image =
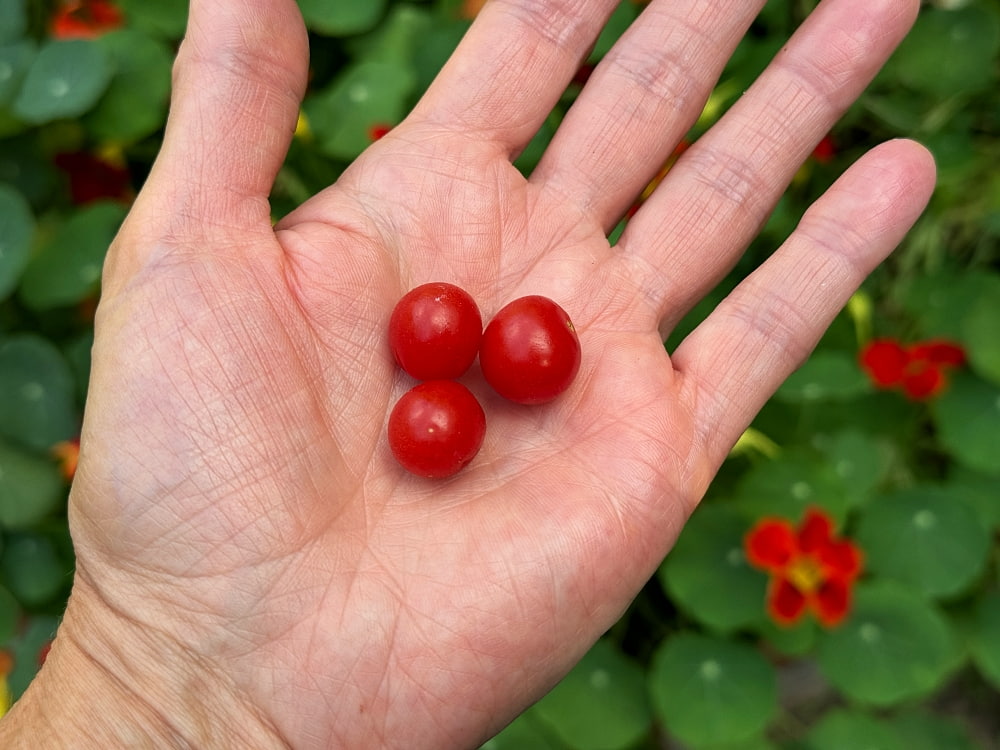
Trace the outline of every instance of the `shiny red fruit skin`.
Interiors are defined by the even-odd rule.
[[[580,367],[581,347],[573,324],[567,313],[550,298],[535,295],[516,299],[500,310],[486,327],[480,346],[480,365],[485,378],[498,394],[516,403],[532,405],[548,402],[562,393],[570,386]]]
[[[411,473],[428,478],[444,478],[455,474],[467,465],[479,451],[485,435],[486,423],[485,414],[477,399],[465,386],[454,381],[435,380],[418,384],[402,396],[391,412],[388,423],[388,439],[390,448],[397,461]]]
[[[444,282],[431,282],[412,289],[401,298],[394,308],[389,320],[389,344],[395,360],[408,374],[419,380],[453,379],[461,376],[469,367],[477,355],[483,327],[481,314],[473,298],[460,287]]]

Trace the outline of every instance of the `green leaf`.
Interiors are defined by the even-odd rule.
[[[562,746],[550,741],[537,725],[537,721],[533,715],[533,710],[528,711],[518,717],[502,731],[481,746],[480,750],[562,750]]]
[[[757,464],[746,473],[737,489],[735,498],[741,509],[753,517],[772,515],[795,521],[801,518],[809,507],[823,507],[837,522],[842,522],[856,499],[829,463],[804,452],[787,451],[774,460]]]
[[[939,440],[958,462],[971,469],[994,475],[1000,474],[1000,388],[965,373],[959,373],[946,391],[931,403],[931,414],[938,431]]]
[[[963,319],[962,328],[962,337],[971,366],[981,377],[1000,387],[1000,323],[1000,307],[995,296],[983,296],[976,300]]]
[[[655,653],[649,678],[654,709],[668,731],[683,742],[693,745],[717,744],[749,740],[764,729],[777,707],[776,676],[772,667],[760,653],[746,645],[729,640],[688,633],[683,633],[668,638]]]
[[[855,536],[865,554],[866,566],[872,573],[897,580],[932,597],[952,596],[967,589],[983,570],[987,562],[991,545],[991,536],[975,511],[963,502],[962,493],[951,493],[947,486],[926,485],[906,489],[881,498],[869,505],[862,516]]]
[[[588,62],[597,63],[609,52],[612,47],[637,17],[639,13],[638,4],[632,0],[622,0],[618,5],[603,28],[588,57]]]
[[[31,526],[47,516],[60,506],[66,495],[62,478],[54,461],[45,459],[14,447],[0,439],[0,527],[8,529],[23,529]]]
[[[818,351],[796,371],[789,376],[775,394],[775,398],[794,403],[828,400],[847,400],[866,393],[871,389],[870,383],[858,364],[855,354],[835,351]]]
[[[991,682],[996,689],[1000,691],[1000,590],[995,589],[982,594],[976,604],[969,636],[972,661],[982,676]]]
[[[0,584],[0,645],[6,643],[14,636],[21,614],[20,606],[15,598],[6,587]]]
[[[353,0],[297,0],[307,26],[311,31],[330,36],[345,36],[362,33],[371,29],[378,23],[385,9],[386,0],[368,0],[364,3]]]
[[[18,96],[14,102],[14,114],[31,124],[43,124],[57,119],[77,117],[88,111],[106,90],[114,71],[108,54],[100,44],[92,40],[75,39],[49,41],[41,47],[28,70]]]
[[[42,648],[54,638],[58,622],[56,618],[47,616],[33,616],[28,618],[21,630],[7,644],[13,656],[14,668],[8,678],[9,687],[15,701],[21,696],[38,671],[39,656]]]
[[[75,437],[80,426],[74,399],[74,382],[68,366],[57,349],[45,339],[33,334],[19,334],[0,340],[0,434],[23,446],[45,452],[58,442]]]
[[[888,723],[902,739],[905,750],[940,750],[944,748],[948,750],[977,750],[977,746],[971,738],[960,721],[955,718],[936,715],[925,710],[911,709],[888,720]]]
[[[863,712],[840,709],[833,709],[825,714],[820,720],[807,734],[805,744],[808,750],[891,750],[910,750],[909,746],[904,745],[902,738],[896,730],[889,724]]]
[[[405,114],[407,97],[414,87],[414,75],[408,66],[386,62],[362,62],[349,67],[324,91],[305,100],[304,109],[321,150],[328,155],[343,160],[352,160],[371,143],[370,129],[376,125],[396,125]]]
[[[0,6],[0,43],[21,38],[27,32],[27,25],[26,0],[5,0]]]
[[[930,8],[921,13],[910,33],[897,50],[891,62],[891,69],[902,82],[935,98],[982,90],[993,86],[997,55],[1000,48],[1000,16],[995,9],[984,4],[971,4],[963,8],[952,10]]]
[[[608,642],[603,640],[597,642],[569,674],[535,705],[533,713],[564,742],[577,750],[613,750],[630,747],[649,731],[652,720],[643,671]]]
[[[899,284],[899,301],[916,320],[919,328],[919,335],[924,338],[942,337],[961,342],[964,332],[964,319],[981,298],[995,299],[1000,292],[1000,285],[996,275],[973,271],[950,272],[945,271],[931,275],[915,277]]]
[[[836,476],[840,479],[850,496],[854,505],[862,504],[868,500],[872,493],[888,474],[893,457],[891,448],[885,443],[857,430],[849,429],[828,436],[817,436],[816,444]]]
[[[727,631],[764,621],[767,576],[747,565],[742,539],[751,526],[747,519],[729,505],[705,503],[694,512],[658,572],[663,587],[683,610],[709,627],[721,631]]]
[[[132,143],[156,132],[162,125],[165,118],[171,83],[172,53],[164,43],[139,31],[120,30],[100,36],[99,42],[106,47],[115,63],[116,73],[104,95],[85,119],[85,124],[91,136],[97,140],[121,143]]]
[[[157,0],[153,3],[148,0],[115,0],[125,15],[129,27],[157,37],[173,40],[179,39],[184,35],[188,14],[188,0]]]
[[[960,658],[959,646],[945,618],[918,594],[887,582],[859,586],[856,591],[853,611],[846,623],[831,631],[818,644],[818,662],[823,673],[835,687],[857,703],[886,706],[929,694],[939,687]]]
[[[69,567],[59,556],[53,543],[45,536],[37,534],[17,533],[9,537],[0,558],[0,572],[12,594],[27,608],[38,607],[50,603],[65,590],[71,580]]]
[[[7,185],[0,183],[0,300],[4,299],[16,286],[27,263],[35,230],[34,218],[27,202],[18,191]]]
[[[408,3],[401,3],[392,7],[384,21],[368,34],[346,41],[344,45],[354,58],[362,58],[366,61],[381,61],[399,64],[409,64],[415,51],[423,42],[427,34],[435,28],[435,20],[425,8]]]
[[[77,303],[98,292],[104,259],[108,248],[128,210],[121,204],[110,202],[96,202],[77,211],[31,259],[22,277],[20,295],[25,305],[34,310],[44,310]]]
[[[37,46],[32,40],[26,39],[0,45],[0,109],[5,109],[11,103],[18,92],[36,54]]]

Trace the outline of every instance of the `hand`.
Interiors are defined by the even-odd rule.
[[[292,0],[192,2],[189,32],[178,59],[171,115],[161,156],[109,255],[97,324],[93,374],[70,517],[79,566],[73,595],[48,665],[24,700],[22,723],[45,693],[64,722],[81,704],[81,675],[97,681],[102,710],[86,717],[93,735],[212,747],[467,748],[487,738],[554,683],[619,616],[662,559],[737,438],[782,380],[800,364],[861,280],[899,241],[928,200],[934,177],[929,154],[909,141],[887,143],[863,157],[811,208],[792,237],[668,357],[662,335],[731,268],[810,151],[883,63],[916,16],[916,0],[826,0],[720,123],[687,151],[611,248],[605,237],[692,124],[729,55],[763,2],[655,0],[594,73],[533,175],[525,181],[511,164],[559,97],[617,1],[495,0],[487,4],[458,51],[411,115],[361,156],[339,181],[272,227],[267,196],[291,137],[306,79],[307,39]],[[514,297],[537,292],[554,298],[576,322],[583,349],[582,371],[569,392],[545,407],[516,407],[490,395],[476,372],[467,379],[489,416],[485,446],[470,467],[448,481],[419,480],[396,466],[385,443],[387,412],[410,383],[393,365],[385,339],[389,312],[405,290],[432,279],[456,282],[475,296],[486,318]]]

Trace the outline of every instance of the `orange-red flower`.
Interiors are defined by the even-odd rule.
[[[964,364],[966,355],[959,345],[943,340],[930,340],[905,347],[892,339],[878,339],[869,343],[860,353],[860,364],[876,386],[884,389],[899,388],[912,400],[925,400],[938,395],[947,385],[946,371]]]
[[[106,32],[119,28],[123,22],[123,15],[120,9],[108,0],[68,0],[60,5],[51,20],[51,33],[53,37],[61,39],[84,38],[94,38]]]
[[[791,625],[798,621],[807,610],[812,611],[822,624],[829,627],[839,624],[850,611],[852,587],[861,572],[863,556],[860,549],[850,541],[833,537],[833,522],[822,510],[810,509],[797,528],[785,519],[764,518],[745,536],[745,550],[748,561],[771,575],[767,599],[768,612],[779,625]]]
[[[80,443],[78,438],[58,442],[52,449],[52,454],[58,463],[60,471],[66,481],[71,482],[75,476],[79,458]]]
[[[392,128],[392,126],[386,123],[376,123],[371,126],[368,131],[369,139],[373,142],[382,138],[389,133]]]
[[[831,162],[835,157],[837,152],[836,145],[832,137],[828,134],[817,144],[812,153],[812,158],[819,163],[824,164]]]
[[[54,164],[68,176],[71,197],[74,204],[81,205],[104,199],[117,200],[128,204],[134,197],[129,170],[124,164],[118,164],[85,151],[56,154]]]

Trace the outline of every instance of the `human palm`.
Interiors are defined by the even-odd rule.
[[[614,2],[595,0],[572,12],[555,2],[491,2],[451,63],[409,118],[361,156],[340,180],[272,228],[266,198],[296,114],[304,73],[304,38],[291,2],[273,0],[251,18],[234,18],[235,3],[192,3],[192,28],[178,70],[172,118],[162,155],[108,259],[80,468],[71,507],[82,599],[132,630],[150,632],[189,662],[180,670],[206,676],[283,742],[296,747],[464,747],[484,738],[556,680],[616,618],[662,559],[735,439],[780,381],[799,363],[866,272],[893,247],[927,200],[933,172],[924,152],[910,143],[888,144],[862,160],[815,206],[792,238],[668,358],[661,335],[733,265],[803,158],[883,60],[911,20],[914,3],[842,0],[824,7],[731,114],[688,151],[612,248],[605,235],[688,129],[726,55],[754,14],[741,3],[687,23],[701,35],[692,47],[664,31],[667,14],[696,16],[697,3],[655,2],[593,77],[536,172],[526,180],[510,164],[565,85]],[[475,367],[465,379],[484,405],[488,424],[483,450],[465,470],[444,482],[411,477],[394,462],[384,439],[388,412],[411,381],[394,366],[386,341],[387,316],[405,290],[432,279],[454,282],[471,292],[487,318],[514,297],[538,292],[556,299],[576,323],[583,351],[581,371],[569,392],[543,407],[515,406],[490,393]]]

